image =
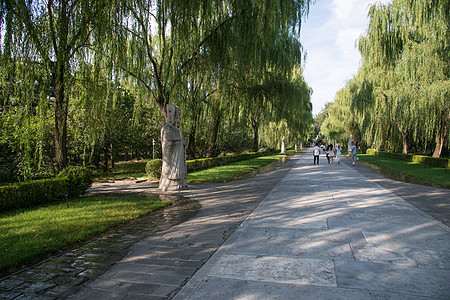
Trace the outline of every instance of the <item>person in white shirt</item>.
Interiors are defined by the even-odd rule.
[[[357,157],[357,148],[355,144],[353,143],[355,142],[351,142],[351,155],[352,165],[353,167],[356,163]]]
[[[320,149],[318,145],[318,143],[316,143],[314,148],[313,148],[314,164],[315,165],[316,165],[316,161],[317,161],[317,165],[319,165],[319,161]]]
[[[335,148],[336,150],[336,160],[338,164],[340,164],[342,152],[342,148],[340,144],[337,144],[337,147]]]

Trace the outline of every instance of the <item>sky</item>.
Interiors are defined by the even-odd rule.
[[[317,0],[310,8],[309,15],[302,25],[301,34],[301,42],[306,53],[306,60],[304,64],[304,78],[313,91],[311,99],[313,106],[313,116],[317,115],[327,102],[333,102],[336,94],[357,72],[360,63],[361,57],[357,48],[357,39],[366,32],[369,21],[367,17],[369,6],[379,0]],[[379,2],[385,3],[389,0],[383,0]]]

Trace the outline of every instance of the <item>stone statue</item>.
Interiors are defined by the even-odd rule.
[[[283,135],[282,139],[281,152],[281,154],[286,154],[286,145],[285,138]]]
[[[348,152],[350,155],[351,151],[351,145],[352,147],[351,143],[353,142],[353,138],[351,134],[349,137],[348,146]]]
[[[180,113],[180,108],[172,104],[168,104],[166,107],[167,111],[167,120],[161,131],[162,155],[162,169],[159,188],[164,191],[171,191],[183,189],[187,187],[186,180],[187,171],[186,162],[186,142],[182,138],[181,131],[179,127]]]

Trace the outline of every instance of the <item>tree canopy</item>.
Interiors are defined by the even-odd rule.
[[[371,6],[369,12],[370,22],[366,34],[359,39],[359,47],[363,60],[358,73],[336,96],[329,122],[335,119],[346,120],[341,126],[347,131],[360,136],[360,141],[367,146],[408,153],[411,147],[416,151],[433,151],[433,156],[440,157],[445,145],[449,144],[448,130],[450,118],[450,108],[449,47],[450,42],[449,31],[449,1],[403,0],[395,0],[391,3],[385,4],[378,3]]]
[[[311,91],[303,79],[301,67],[302,49],[299,41],[301,24],[309,9],[309,1],[288,0],[266,1],[248,0],[194,1],[174,0],[117,0],[113,1],[87,0],[10,1],[2,0],[0,4],[0,22],[2,38],[1,57],[0,107],[1,151],[17,157],[15,174],[24,179],[41,176],[60,170],[68,163],[80,163],[107,166],[120,158],[150,157],[152,140],[156,140],[158,154],[159,130],[164,122],[165,106],[170,102],[182,107],[182,127],[184,136],[188,139],[188,153],[191,158],[217,155],[221,153],[247,151],[278,142],[265,140],[281,127],[292,143],[305,137],[312,120],[310,98]],[[264,135],[257,135],[253,124],[256,120]],[[287,124],[273,127],[272,123]]]

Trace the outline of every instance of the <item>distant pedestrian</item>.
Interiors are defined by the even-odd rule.
[[[335,149],[336,151],[335,150],[336,156],[336,160],[339,165],[341,161],[342,149],[341,145],[338,143]]]
[[[329,146],[328,154],[329,160],[329,164],[331,165],[333,164],[333,160],[335,155],[335,149],[331,143]]]
[[[355,144],[353,143],[355,142],[351,142],[351,155],[352,165],[353,167],[356,163],[357,157],[357,148]]]
[[[326,149],[326,155],[328,163],[331,164],[332,162],[331,155],[335,156],[334,155],[333,149],[334,151],[334,149],[332,144],[329,144]]]
[[[318,143],[316,143],[314,148],[313,148],[314,164],[315,165],[316,165],[316,161],[317,161],[317,165],[319,165],[320,147],[319,149]]]

